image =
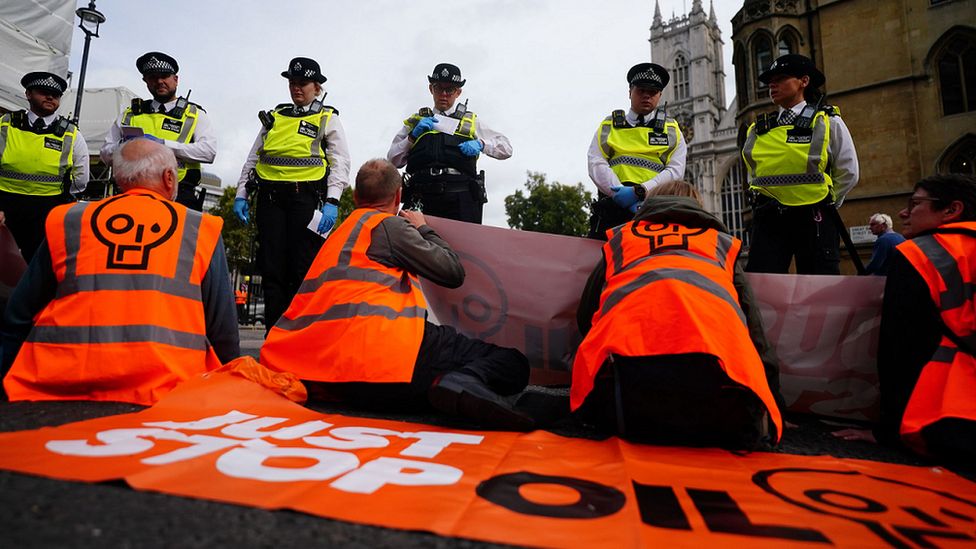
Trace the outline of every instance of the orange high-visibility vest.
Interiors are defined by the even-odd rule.
[[[391,215],[371,209],[356,209],[328,238],[317,255],[289,308],[270,331],[262,348],[260,362],[274,369],[293,373],[306,380],[333,382],[410,382],[423,335],[426,315],[426,302],[419,288],[419,278],[405,270],[384,265],[366,257],[373,229]]]
[[[954,418],[976,421],[976,360],[972,353],[976,348],[976,297],[974,291],[976,274],[976,222],[963,222],[943,225],[931,233],[905,241],[897,247],[926,282],[933,302],[939,311],[945,326],[954,336],[944,335],[931,359],[923,368],[906,407],[900,426],[901,437],[907,445],[922,453],[927,451],[920,431],[941,419]],[[963,342],[962,348],[955,341]]]
[[[782,430],[780,413],[770,390],[759,355],[752,342],[733,282],[734,267],[741,245],[738,239],[713,229],[689,228],[677,224],[635,221],[608,231],[609,241],[602,247],[606,264],[605,284],[600,299],[600,307],[592,319],[592,327],[579,347],[572,370],[571,408],[578,409],[593,388],[595,377],[611,354],[630,357],[699,353],[714,355],[729,378],[753,391],[765,405],[776,426],[778,439]]]
[[[46,221],[46,234],[57,284],[56,295],[39,314],[3,385],[12,400],[109,400],[151,405],[181,381],[221,365],[207,339],[201,286],[220,236],[221,218],[194,212],[147,189],[136,189],[99,202],[68,204],[53,209]]]

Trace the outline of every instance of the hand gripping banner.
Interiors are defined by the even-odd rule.
[[[575,315],[586,279],[600,258],[602,243],[594,240],[481,226],[428,216],[428,222],[459,254],[467,274],[464,285],[451,291],[425,281],[422,288],[436,319],[467,335],[524,351],[532,366],[532,384],[569,384],[573,353],[581,340]],[[864,277],[756,274],[747,274],[760,309],[769,340],[776,348],[779,360],[783,395],[790,410],[855,419],[877,419],[879,394],[876,370],[877,345],[884,277]]]
[[[740,455],[718,450],[635,445],[613,438],[602,441],[566,438],[549,433],[474,432],[426,425],[316,413],[242,377],[223,372],[207,374],[178,386],[155,406],[138,413],[107,417],[56,427],[0,435],[0,468],[59,479],[94,482],[122,479],[137,489],[272,509],[289,509],[340,520],[510,544],[557,547],[962,547],[976,544],[976,485],[942,469],[903,466],[828,457],[759,453]]]

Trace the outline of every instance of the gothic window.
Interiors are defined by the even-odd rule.
[[[743,213],[747,208],[745,191],[746,185],[746,168],[744,163],[740,158],[731,168],[724,178],[721,188],[721,213],[723,221],[733,235],[743,241],[744,246],[748,246],[749,238],[743,219]]]
[[[946,40],[945,45],[937,55],[935,61],[938,72],[941,98],[944,116],[965,112],[976,111],[976,40],[971,36],[960,32]]]
[[[736,92],[739,108],[744,108],[748,102],[749,92],[748,86],[749,78],[749,69],[745,54],[741,43],[737,42],[734,47],[733,57],[734,73],[736,85]]]
[[[765,36],[758,36],[753,43],[753,53],[754,65],[757,76],[767,69],[771,64],[773,60],[772,53],[772,47],[770,39]],[[764,83],[759,82],[756,92],[757,99],[761,99],[765,97],[765,93],[766,87]]]
[[[674,86],[675,100],[679,101],[690,97],[690,83],[688,62],[682,54],[678,54],[675,60],[673,73],[674,75]]]
[[[938,168],[939,173],[952,173],[976,176],[976,135],[969,134],[950,147],[942,159]]]
[[[796,42],[789,32],[783,32],[780,36],[777,43],[777,57],[797,52]]]

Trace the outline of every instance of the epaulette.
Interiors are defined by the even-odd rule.
[[[630,126],[627,122],[625,112],[619,109],[612,111],[611,116],[612,123],[613,127],[618,128],[626,128]]]
[[[333,106],[329,105],[323,105],[323,110],[327,109],[331,109],[332,110],[334,115],[338,115],[339,113],[338,109]]]
[[[827,116],[840,116],[840,111],[839,107],[832,105],[825,105],[820,108]]]
[[[194,106],[199,110],[205,112],[207,112],[206,109],[199,104],[194,102],[189,102],[190,104]]]
[[[291,103],[282,103],[277,105],[276,105],[273,110],[276,111],[280,110],[287,107],[291,107],[294,105]]]

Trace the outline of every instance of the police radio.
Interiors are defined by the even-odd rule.
[[[467,98],[463,104],[458,104],[454,112],[449,116],[456,119],[463,119],[467,112],[467,103],[468,101]]]
[[[185,112],[189,104],[188,98],[192,92],[190,89],[185,97],[179,97],[176,102],[174,108],[170,110],[167,114],[173,117],[178,118],[183,118]]]
[[[273,128],[274,124],[274,119],[272,115],[267,111],[262,110],[257,113],[258,118],[265,130],[269,130]]]
[[[317,113],[321,111],[323,107],[322,100],[316,99],[309,105],[308,110],[311,113]]]
[[[651,129],[656,133],[664,133],[666,121],[666,114],[667,102],[665,102],[664,106],[656,110],[655,116],[650,125]]]
[[[809,101],[804,107],[794,123],[794,127],[806,129],[810,128],[817,111],[819,111],[823,104],[826,94],[827,93],[821,94],[816,104],[812,106]]]

